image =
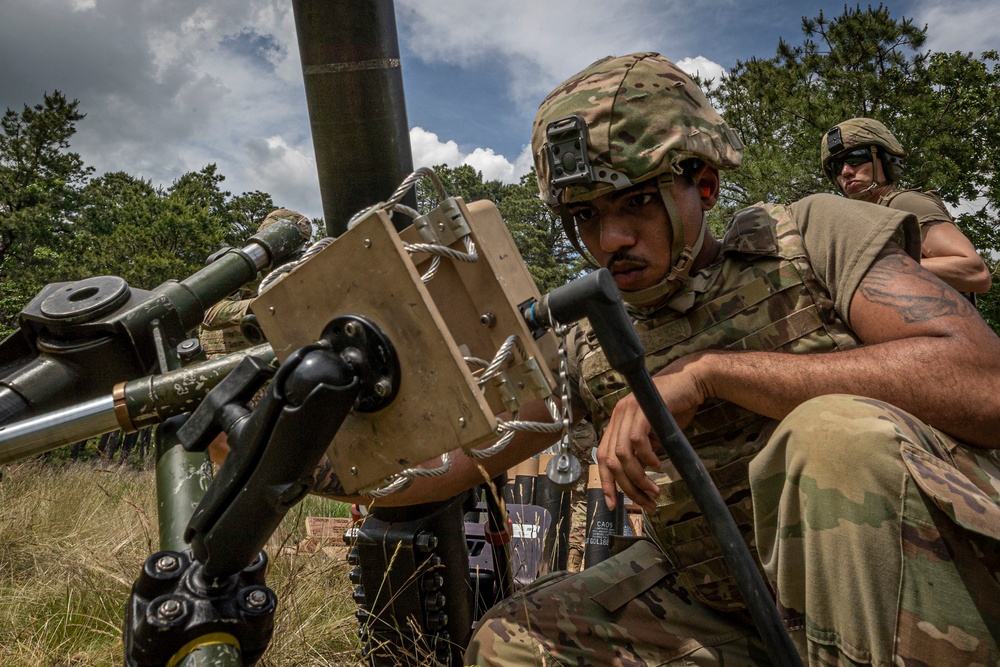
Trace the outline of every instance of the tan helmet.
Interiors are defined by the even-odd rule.
[[[259,232],[280,220],[293,222],[298,228],[304,240],[308,242],[311,238],[312,232],[312,225],[309,219],[304,215],[298,212],[288,209],[275,209],[266,216],[259,226],[257,230]]]
[[[902,175],[903,167],[903,160],[907,155],[901,144],[883,123],[873,119],[860,117],[846,120],[830,129],[824,134],[821,144],[821,162],[824,172],[833,183],[837,186],[837,174],[832,173],[830,166],[832,160],[857,148],[876,147],[875,151],[882,162],[885,175],[892,182],[897,182]]]
[[[671,222],[674,239],[684,239],[683,221],[669,191],[673,176],[682,172],[681,162],[694,158],[720,170],[737,168],[741,164],[743,143],[714,109],[694,80],[673,63],[657,53],[640,53],[619,57],[608,57],[598,61],[556,87],[540,105],[533,127],[532,148],[541,198],[561,214],[565,231],[576,248],[583,253],[576,235],[574,222],[562,205],[596,198],[610,192],[659,176],[659,188]],[[675,291],[687,278],[690,262],[696,256],[708,227],[704,226],[696,244],[672,243],[670,285],[662,296]]]

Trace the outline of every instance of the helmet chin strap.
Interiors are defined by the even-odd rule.
[[[875,189],[879,188],[887,183],[880,183],[873,180],[870,186],[863,190],[845,195],[850,199],[855,200],[866,200],[869,194],[873,193]]]
[[[703,246],[709,229],[703,213],[701,223],[697,237],[692,245],[685,244],[684,222],[679,209],[672,195],[671,188],[673,181],[673,174],[668,172],[659,176],[659,190],[670,221],[672,230],[671,255],[672,266],[670,272],[657,284],[642,290],[622,293],[623,300],[628,304],[634,306],[647,306],[661,301],[677,292],[689,280],[691,267]]]

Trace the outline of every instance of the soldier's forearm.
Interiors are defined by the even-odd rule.
[[[928,338],[893,341],[846,351],[821,354],[800,354],[710,351],[702,354],[690,367],[706,385],[708,395],[725,399],[769,417],[781,419],[805,400],[826,394],[851,394],[882,400],[909,412],[929,424],[976,445],[993,448],[1000,447],[1000,401],[992,384],[997,376],[996,349],[984,354],[978,365],[970,360],[960,363],[949,358],[950,346],[943,345],[941,339]]]
[[[980,293],[989,291],[991,283],[990,273],[984,262],[977,255],[973,257],[957,256],[923,257],[920,264],[955,289],[962,292],[975,292]]]

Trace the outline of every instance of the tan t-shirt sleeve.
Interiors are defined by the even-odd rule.
[[[804,247],[816,275],[829,291],[837,312],[850,326],[850,303],[862,279],[882,249],[893,241],[919,262],[920,258],[920,233],[915,215],[868,203],[855,201],[834,195],[816,194],[805,198],[789,206],[792,217],[802,234]]]
[[[914,191],[904,191],[895,196],[889,201],[888,206],[893,209],[916,214],[918,225],[922,227],[945,223],[954,223],[953,219],[941,201],[936,197],[926,193]]]

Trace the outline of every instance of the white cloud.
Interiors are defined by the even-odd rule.
[[[290,146],[283,137],[273,136],[266,139],[252,138],[245,142],[244,177],[245,181],[259,184],[258,190],[270,193],[276,205],[295,209],[311,217],[322,217],[322,207],[320,202],[315,159],[310,145],[307,151],[300,147]]]
[[[727,71],[720,65],[700,55],[693,58],[683,58],[676,63],[679,68],[690,75],[697,75],[704,81],[711,80],[710,88],[714,88],[720,83],[721,79],[727,75]]]
[[[462,152],[456,142],[451,140],[441,140],[438,135],[419,127],[415,127],[410,130],[410,137],[414,168],[438,166],[444,164],[452,167],[468,165],[481,172],[486,180],[499,180],[505,183],[516,183],[532,167],[531,160],[530,147],[526,146],[520,155],[512,162],[504,156],[497,154],[490,148],[475,148],[469,153]]]
[[[605,0],[550,0],[544,3],[533,0],[514,0],[487,3],[462,0],[397,0],[400,30],[413,52],[426,62],[468,66],[499,61],[505,68],[511,97],[519,106],[532,106],[568,75],[611,53],[622,54],[657,49],[655,45],[670,41],[670,34],[683,35],[687,18],[695,12],[693,4],[676,0],[639,0],[611,5]]]
[[[455,166],[462,164],[464,157],[455,141],[441,141],[436,133],[426,131],[420,127],[414,127],[409,131],[414,168],[429,167],[445,164]]]
[[[960,51],[978,54],[984,50],[996,49],[1000,48],[1000,4],[994,0],[957,0],[944,4],[937,0],[925,0],[917,5],[913,13],[914,21],[918,26],[928,25],[928,38],[923,49],[948,52]]]
[[[184,173],[215,162],[227,179],[221,186],[235,194],[255,190],[269,191],[281,204],[321,214],[316,171],[302,166],[313,156],[291,4],[285,0],[212,0],[198,3],[122,0],[6,0],[0,30],[0,108],[36,104],[45,91],[61,90],[71,99],[78,99],[87,118],[78,123],[72,146],[99,173],[121,170],[152,181],[157,185],[168,185]],[[265,155],[269,161],[263,165],[247,162]],[[267,169],[278,162],[282,169]]]

